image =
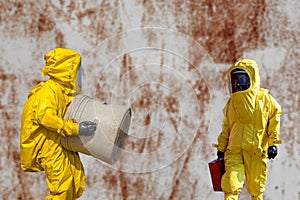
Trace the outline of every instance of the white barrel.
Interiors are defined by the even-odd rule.
[[[90,155],[98,159],[107,163],[112,164],[119,159],[122,147],[128,133],[131,121],[131,109],[125,106],[108,105],[101,102],[99,100],[93,99],[85,95],[77,95],[69,106],[67,110],[64,119],[75,119],[77,123],[84,121],[93,121],[97,123],[97,127],[94,135],[90,136],[71,136],[63,137],[61,141],[63,147],[70,151],[79,152],[88,155]]]

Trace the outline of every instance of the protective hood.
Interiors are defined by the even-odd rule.
[[[253,91],[251,92],[257,93],[260,87],[260,79],[258,66],[256,62],[252,60],[244,59],[237,62],[229,69],[228,73],[229,81],[231,78],[231,72],[236,69],[241,69],[243,70],[249,75],[250,79],[250,87],[246,90],[244,91],[246,92]]]
[[[47,75],[52,79],[57,82],[61,85],[76,92],[80,92],[80,87],[79,87],[77,82],[78,76],[78,72],[80,68],[81,59],[80,55],[76,52],[72,50],[63,48],[57,48],[51,51],[44,57],[46,64],[43,68],[42,72],[42,76],[46,76]]]
[[[230,81],[231,77],[230,76],[232,71],[236,69],[241,69],[245,71],[248,75],[250,80],[250,85],[248,89],[242,91],[234,92],[236,93],[231,93],[231,102],[234,107],[235,112],[237,113],[239,117],[239,121],[244,124],[251,123],[253,115],[255,108],[257,95],[259,94],[260,88],[260,80],[258,67],[255,61],[251,60],[244,59],[237,62],[230,68],[228,73],[229,79]]]

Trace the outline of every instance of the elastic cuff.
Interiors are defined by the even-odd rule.
[[[282,140],[278,140],[274,142],[272,143],[274,144],[282,144]]]
[[[282,144],[282,141],[280,140],[274,140],[276,141],[269,142],[269,146],[277,146],[278,144]]]
[[[79,135],[79,123],[74,123],[74,127],[75,131],[74,129],[74,135],[77,136]]]
[[[65,122],[63,122],[63,126],[57,130],[57,133],[65,137],[64,131],[63,131],[65,124]]]

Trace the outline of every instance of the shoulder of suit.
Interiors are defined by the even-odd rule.
[[[45,82],[44,83],[41,88],[40,91],[41,89],[41,95],[45,94],[45,93],[49,94],[50,93],[54,94],[57,93],[61,93],[63,92],[62,88],[59,84],[54,81],[50,79]]]
[[[259,93],[265,94],[269,94],[269,90],[264,88],[260,88],[259,91]]]
[[[259,91],[259,99],[261,99],[266,98],[269,102],[271,99],[271,94],[270,94],[268,89],[262,88],[260,88]]]

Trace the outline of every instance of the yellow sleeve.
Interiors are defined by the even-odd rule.
[[[228,102],[223,111],[224,115],[224,117],[222,125],[222,131],[219,135],[218,138],[218,142],[217,149],[222,152],[225,152],[226,149],[228,144],[230,130],[229,125],[228,117],[227,113],[228,107]]]
[[[62,103],[58,104],[59,95],[63,95],[62,91],[58,90],[54,91],[51,87],[47,86],[46,86],[41,89],[41,90],[38,96],[37,95],[36,104],[37,108],[33,110],[35,110],[35,118],[38,124],[42,125],[43,126],[47,129],[51,131],[57,132],[59,134],[63,136],[74,136],[78,135],[78,124],[70,120],[65,120],[64,121],[63,116],[59,116],[59,113],[62,113],[62,110],[64,110],[66,105],[62,105]]]
[[[277,101],[270,95],[269,94],[270,100],[270,113],[268,121],[268,127],[267,131],[268,135],[268,145],[271,146],[277,146],[277,144],[281,144],[283,142],[279,139],[280,131],[280,124],[281,108]]]

